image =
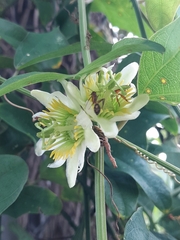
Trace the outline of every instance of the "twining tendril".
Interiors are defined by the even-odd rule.
[[[140,151],[134,146],[125,141],[115,138],[115,140],[117,140],[119,142],[124,144],[134,150],[135,153],[145,160],[150,164],[154,164],[158,170],[162,170],[163,172],[167,174],[171,177],[173,177],[175,181],[179,184],[180,184],[180,181],[177,180],[176,174],[166,168],[159,165],[155,160],[151,160],[148,156],[144,154]]]
[[[33,116],[34,114],[34,112],[30,109],[16,104],[12,102],[8,99],[6,95],[4,95],[4,99],[11,105],[17,108],[28,111],[32,113]]]

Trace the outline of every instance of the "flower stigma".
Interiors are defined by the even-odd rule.
[[[45,109],[43,112],[44,114],[38,118],[38,123],[35,125],[42,131],[37,134],[38,137],[42,139],[42,150],[47,151],[52,150],[50,157],[54,159],[55,161],[61,159],[61,158],[66,159],[73,156],[76,150],[77,146],[79,146],[84,139],[83,130],[82,126],[76,126],[77,123],[76,118],[77,112],[64,105],[60,100],[53,99],[46,111]]]

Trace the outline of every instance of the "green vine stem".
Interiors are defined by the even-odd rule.
[[[96,216],[96,225],[97,239],[100,240],[107,240],[107,233],[106,220],[105,201],[105,193],[104,178],[102,174],[104,174],[104,149],[102,146],[99,151],[96,155],[95,162],[95,167],[101,172],[95,171],[95,198]]]
[[[168,174],[174,178],[176,182],[180,183],[176,178],[175,174],[179,175],[180,177],[180,169],[177,167],[167,162],[162,160],[153,154],[147,151],[132,143],[126,140],[119,136],[118,137],[117,135],[116,140],[123,144],[132,149],[139,155],[143,158],[149,161],[153,161],[159,165],[170,171],[170,174],[168,171],[167,174]],[[164,170],[163,168],[162,170]],[[174,174],[171,174],[172,173]]]
[[[96,167],[102,174],[100,174],[96,169],[95,172],[95,198],[96,218],[96,225],[97,239],[100,240],[107,240],[106,216],[105,205],[105,198],[104,179],[103,175],[104,171],[104,149],[102,146],[96,155]],[[89,43],[87,25],[86,9],[85,2],[84,0],[78,0],[79,23],[80,36],[81,46],[82,55],[83,59],[84,67],[91,63],[91,60],[89,48]],[[86,226],[87,228],[87,223]]]
[[[143,38],[147,38],[147,37],[143,23],[140,11],[138,5],[137,1],[135,0],[131,0],[134,10],[136,14],[136,16],[138,23],[141,34],[141,35]]]
[[[78,4],[79,20],[80,39],[81,45],[81,50],[83,59],[84,67],[91,63],[90,51],[89,50],[88,36],[87,23],[86,10],[85,1],[83,0],[78,0]]]

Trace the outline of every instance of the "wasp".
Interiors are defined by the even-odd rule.
[[[94,103],[94,111],[96,115],[100,115],[99,114],[101,110],[100,104],[98,103],[102,102],[102,107],[104,104],[105,99],[103,98],[99,100],[98,101],[98,97],[95,91],[92,91],[90,95],[91,95],[90,99],[91,99],[93,105]]]
[[[118,98],[118,96],[122,97],[126,102],[129,102],[127,99],[122,93],[121,89],[117,89],[116,91],[115,89],[116,98],[118,102],[119,106],[120,104]]]

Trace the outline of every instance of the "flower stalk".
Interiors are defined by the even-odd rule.
[[[106,220],[105,203],[104,176],[103,178],[104,170],[104,148],[100,146],[100,149],[96,155],[96,166],[99,171],[101,171],[101,175],[96,169],[95,174],[95,198],[96,218],[96,225],[97,239],[101,239],[106,240],[107,238]],[[90,51],[89,50],[89,45],[87,35],[88,37],[87,22],[86,12],[85,1],[83,0],[78,0],[79,21],[80,37],[81,44],[81,48],[84,65],[84,67],[91,63]]]
[[[99,171],[96,170],[95,173],[95,199],[96,217],[96,229],[97,239],[100,239],[107,240],[107,233],[106,220],[105,201],[105,191],[104,178],[102,174],[103,172],[104,174],[104,149],[102,146],[99,151],[96,154],[95,162],[95,166]]]

